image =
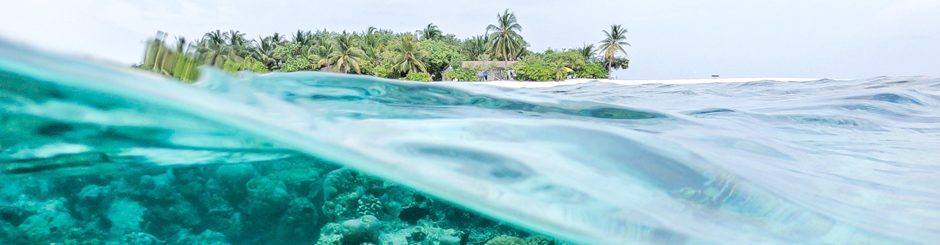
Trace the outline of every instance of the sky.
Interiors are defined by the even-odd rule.
[[[704,78],[716,74],[722,77],[799,77],[844,79],[880,76],[940,76],[940,0],[764,0],[760,1],[728,0],[699,1],[695,0],[628,1],[572,0],[511,1],[503,0],[358,0],[324,1],[166,0],[157,1],[129,0],[5,0],[0,12],[0,38],[55,52],[130,65],[140,62],[146,40],[154,36],[158,30],[193,40],[208,31],[236,29],[255,37],[275,33],[289,34],[299,29],[308,30],[317,29],[361,31],[371,26],[398,31],[415,31],[431,23],[462,38],[483,34],[487,25],[495,22],[497,14],[507,9],[516,14],[523,29],[522,34],[535,51],[576,47],[600,41],[611,24],[622,24],[628,31],[630,69],[614,73],[619,79],[659,79]]]

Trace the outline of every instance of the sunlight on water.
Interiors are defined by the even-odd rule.
[[[829,243],[838,244],[929,243],[940,239],[940,164],[940,79],[882,77],[860,81],[762,82],[723,84],[625,86],[600,83],[526,90],[499,89],[475,85],[437,85],[322,73],[226,74],[210,70],[195,87],[124,69],[111,68],[36,52],[0,44],[1,169],[5,183],[0,198],[3,233],[30,231],[23,239],[49,239],[55,235],[81,240],[89,231],[59,231],[48,228],[98,227],[100,239],[131,241],[153,239],[166,242],[223,241],[238,243],[303,241],[396,244],[413,242],[420,226],[421,236],[448,244],[483,243],[499,234],[524,237],[540,232],[562,240],[590,244],[658,243]],[[281,227],[261,238],[246,234],[266,227]],[[426,199],[411,188],[462,207]],[[147,203],[181,205],[168,211]],[[527,244],[537,244],[547,238],[533,235]],[[400,184],[385,183],[344,167]],[[498,221],[464,212],[463,207]]]

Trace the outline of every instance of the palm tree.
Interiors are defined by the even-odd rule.
[[[299,44],[302,46],[306,46],[310,45],[314,41],[312,35],[310,31],[306,31],[298,30],[293,36],[292,38],[294,42]]]
[[[162,31],[158,31],[155,37],[147,42],[147,47],[145,51],[144,58],[140,68],[147,70],[153,70],[155,65],[157,62],[157,57],[161,51],[164,45],[163,40],[166,35]]]
[[[166,40],[167,34],[161,31],[157,35],[157,36],[147,42],[147,47],[143,63],[141,64],[139,68],[186,81],[191,81],[195,79],[197,74],[195,68],[202,63],[197,61],[197,54],[191,52],[196,49],[194,45],[190,43],[183,37],[176,37],[175,45],[169,46]]]
[[[426,72],[426,66],[420,61],[419,57],[426,55],[426,51],[419,49],[414,39],[411,35],[403,35],[393,49],[397,54],[396,59],[393,64],[399,73],[422,72]]]
[[[285,36],[275,32],[273,35],[266,37],[270,39],[272,43],[278,44],[282,44],[286,42],[287,41]]]
[[[219,30],[206,33],[199,45],[198,50],[203,56],[205,64],[216,66],[221,66],[227,58],[227,54],[226,35]]]
[[[249,50],[250,42],[246,37],[245,33],[235,30],[231,30],[225,34],[226,39],[227,38],[229,50],[230,54],[239,58],[241,58],[248,55]]]
[[[515,14],[508,11],[508,9],[501,14],[497,15],[498,21],[496,25],[491,24],[487,28],[487,32],[490,32],[489,37],[490,42],[489,49],[490,53],[495,57],[502,58],[506,65],[510,59],[515,59],[521,52],[524,48],[525,42],[520,34],[522,28],[520,24],[518,24]]]
[[[368,58],[374,63],[378,64],[381,60],[381,54],[384,50],[385,46],[384,43],[385,41],[380,39],[381,37],[379,33],[377,28],[370,26],[365,32],[363,39],[363,49],[366,53]]]
[[[442,31],[435,25],[433,23],[429,23],[424,29],[419,31],[422,40],[435,39],[442,37]]]
[[[556,81],[560,81],[565,79],[570,73],[574,72],[574,70],[568,67],[564,66],[560,66],[555,68],[555,72],[554,76]]]
[[[215,30],[207,33],[204,35],[204,39],[208,39],[208,41],[215,43],[224,44],[226,39],[226,35],[224,33],[219,30]]]
[[[577,48],[574,50],[582,56],[584,57],[585,61],[591,61],[593,57],[593,55],[595,51],[595,46],[592,44],[584,44],[581,48]]]
[[[607,70],[610,71],[618,63],[616,56],[618,52],[626,56],[627,54],[623,46],[631,46],[626,40],[626,34],[627,30],[620,25],[611,25],[610,30],[604,30],[606,37],[605,39],[599,42],[599,46],[596,52],[600,53],[607,65]]]
[[[178,37],[175,45],[176,60],[172,66],[172,76],[181,80],[194,80],[196,77],[196,67],[198,64],[195,63],[194,55],[190,52],[195,48],[193,44],[188,42],[184,37]]]
[[[165,45],[165,41],[167,34],[163,32],[158,32],[157,37],[153,40],[157,44],[153,61],[152,68],[151,70],[155,72],[162,73],[165,59],[169,53]]]
[[[274,70],[278,64],[278,60],[274,58],[274,50],[285,43],[283,37],[277,33],[275,33],[271,36],[263,37],[259,37],[260,42],[255,46],[251,47],[251,56],[255,59],[261,62],[267,66],[269,70]]]
[[[184,56],[186,49],[187,45],[186,41],[184,37],[177,37],[176,44],[172,50],[166,48],[162,48],[163,52],[160,63],[156,64],[155,71],[163,74],[168,76],[172,76],[176,66],[179,61],[179,57]]]
[[[462,50],[466,56],[471,60],[485,60],[489,58],[485,56],[487,49],[487,40],[485,35],[480,35],[478,36],[474,36],[465,40],[463,44]]]
[[[186,39],[187,38],[179,36],[181,37],[177,37],[175,49],[175,52],[180,53],[185,53],[188,44]]]
[[[333,52],[328,57],[327,62],[331,65],[338,71],[348,73],[354,70],[357,74],[361,73],[360,65],[366,56],[363,50],[356,46],[355,41],[352,36],[344,32],[339,36],[337,37],[333,44]]]
[[[315,69],[319,69],[326,65],[332,64],[329,60],[330,57],[334,52],[336,46],[334,45],[332,41],[326,38],[316,38],[316,41],[311,37],[311,45],[304,50],[307,59],[311,61],[311,66]]]

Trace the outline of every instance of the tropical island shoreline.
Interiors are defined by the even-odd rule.
[[[367,75],[383,78],[417,81],[485,81],[508,80],[559,81],[578,78],[610,78],[613,71],[627,69],[630,63],[625,47],[630,46],[626,39],[627,28],[613,23],[608,30],[601,30],[601,40],[595,43],[583,43],[579,47],[556,49],[550,47],[543,51],[530,50],[529,42],[521,35],[522,29],[515,14],[507,10],[497,14],[496,22],[485,27],[482,34],[463,38],[443,32],[437,25],[430,23],[423,28],[412,32],[401,32],[373,27],[360,31],[299,30],[290,37],[278,33],[253,39],[243,32],[235,30],[224,32],[220,30],[210,31],[194,41],[181,36],[169,40],[167,33],[159,31],[153,39],[147,41],[142,61],[134,67],[168,76],[184,82],[194,82],[199,76],[199,66],[212,66],[230,73],[249,71],[257,73],[307,71],[320,71],[336,73]]]
[[[603,39],[595,44],[584,43],[581,47],[562,49],[549,48],[541,52],[532,50],[521,34],[522,28],[515,14],[507,10],[497,14],[497,22],[487,26],[483,35],[462,38],[444,32],[432,23],[414,32],[400,32],[372,27],[360,32],[355,31],[299,30],[290,37],[277,33],[252,39],[236,29],[225,32],[218,30],[208,32],[194,42],[178,36],[175,41],[167,40],[167,34],[159,30],[156,37],[147,42],[142,61],[135,68],[157,73],[186,82],[197,81],[200,66],[210,66],[229,73],[245,71],[256,73],[309,71],[361,75],[407,81],[472,84],[514,88],[533,88],[572,85],[595,81],[624,85],[665,84],[735,83],[757,81],[812,81],[818,78],[781,78],[777,77],[739,78],[720,78],[715,75],[710,78],[692,79],[620,80],[613,76],[613,71],[627,69],[630,63],[625,47],[631,46],[626,40],[626,29],[617,24],[611,25],[609,30],[602,30]]]

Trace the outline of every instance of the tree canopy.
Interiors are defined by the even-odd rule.
[[[527,49],[528,44],[521,34],[523,29],[515,13],[507,10],[497,14],[496,22],[485,27],[484,34],[461,39],[452,34],[446,33],[432,22],[413,32],[396,32],[369,26],[366,30],[334,32],[325,30],[299,30],[288,35],[277,33],[252,39],[245,33],[235,30],[212,30],[195,40],[178,37],[169,40],[166,33],[158,32],[157,36],[148,42],[140,68],[187,81],[194,81],[198,75],[197,67],[202,65],[213,66],[226,71],[283,72],[328,70],[333,72],[366,74],[388,78],[425,80],[423,74],[427,74],[432,80],[454,79],[471,81],[479,71],[493,68],[481,68],[461,67],[463,61],[521,61],[508,69],[514,69],[521,80],[556,80],[571,77],[603,78],[611,69],[628,68],[629,61],[626,57],[626,29],[618,25],[612,25],[609,30],[603,30],[604,39],[596,45],[586,44],[581,47],[557,51],[549,49],[543,52],[533,52]]]
[[[626,57],[627,53],[623,46],[631,46],[626,40],[626,34],[627,30],[620,25],[611,25],[610,30],[604,30],[605,38],[599,44],[597,52],[600,53],[607,65],[607,69],[610,70],[614,68],[619,68],[620,66],[624,66],[622,62],[618,62],[617,57],[618,52]]]
[[[515,60],[522,52],[526,45],[526,43],[521,35],[522,27],[518,22],[516,15],[507,9],[501,14],[497,14],[497,23],[489,25],[486,29],[489,33],[489,45],[488,50],[491,55],[504,61]]]

